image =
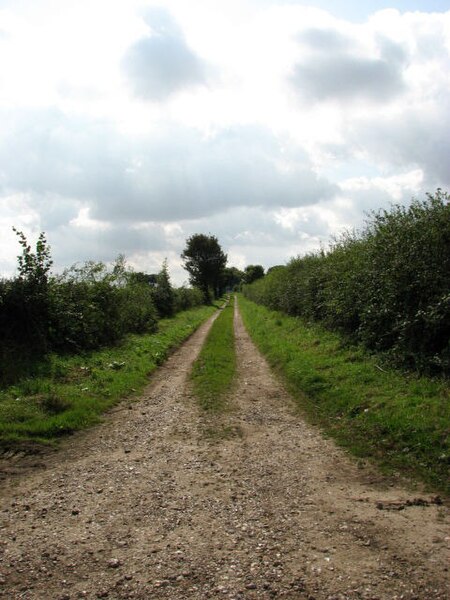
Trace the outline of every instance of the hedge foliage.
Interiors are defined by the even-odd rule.
[[[244,287],[244,294],[250,299],[274,309],[309,320],[321,322],[331,329],[342,332],[371,350],[385,352],[398,363],[409,368],[431,373],[450,375],[450,195],[438,189],[434,195],[428,194],[423,201],[413,200],[409,207],[397,205],[390,209],[372,213],[363,232],[344,234],[325,250],[291,260],[287,266],[273,268],[264,278]]]
[[[68,353],[77,353],[115,344],[127,334],[152,332],[156,330],[158,319],[171,316],[177,312],[203,303],[200,290],[182,288],[176,289],[171,286],[166,263],[162,267],[161,272],[155,276],[132,272],[127,267],[123,256],[119,256],[113,266],[109,268],[102,262],[89,261],[82,265],[76,265],[57,276],[50,275],[51,265],[50,250],[44,235],[40,236],[34,252],[22,232],[17,232],[22,249],[22,255],[18,257],[18,277],[0,281],[0,384],[10,383],[24,375],[32,375],[34,369],[49,352]]]

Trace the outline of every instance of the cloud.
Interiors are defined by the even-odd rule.
[[[373,161],[377,161],[381,164],[389,165],[391,169],[395,168],[408,169],[420,168],[424,173],[425,184],[431,192],[437,185],[450,186],[450,172],[448,166],[448,158],[450,154],[450,139],[448,135],[450,128],[450,94],[447,93],[447,98],[441,97],[439,103],[434,103],[425,111],[420,107],[407,107],[399,114],[380,116],[375,126],[371,120],[361,119],[349,124],[348,135],[348,141],[363,148]]]
[[[27,110],[1,110],[0,141],[0,189],[30,192],[36,195],[53,195],[80,200],[98,196],[103,197],[120,193],[120,188],[123,184],[120,173],[125,164],[127,149],[123,146],[119,149],[116,145],[127,140],[119,140],[113,128],[107,123],[74,116],[67,116],[57,109]]]
[[[167,237],[164,232],[164,228],[159,224],[149,224],[144,228],[133,227],[126,224],[116,223],[102,229],[94,229],[81,225],[70,223],[51,231],[48,237],[53,249],[53,255],[57,268],[69,265],[75,262],[82,262],[93,259],[107,262],[112,260],[120,254],[124,254],[128,257],[151,252],[162,252],[170,249]]]
[[[261,127],[236,127],[206,138],[197,131],[167,123],[152,134],[140,138],[119,133],[108,123],[67,117],[59,111],[11,111],[3,114],[0,147],[0,191],[31,193],[52,208],[48,218],[63,220],[65,210],[68,217],[73,218],[70,201],[90,207],[92,218],[112,222],[172,221],[189,219],[220,213],[234,206],[296,206],[312,204],[336,193],[336,187],[313,171],[305,154],[283,145],[273,134]],[[55,209],[55,197],[63,199],[67,208]]]
[[[180,91],[206,82],[206,70],[203,61],[192,52],[188,46],[180,29],[167,11],[163,9],[153,9],[147,13],[146,23],[151,27],[151,33],[134,43],[128,50],[123,60],[123,70],[134,94],[141,99],[155,101],[162,101]]]
[[[383,103],[398,96],[406,89],[403,77],[403,71],[406,60],[406,52],[401,46],[381,36],[377,40],[377,52],[380,56],[365,56],[357,41],[335,30],[312,28],[301,33],[297,38],[310,52],[305,60],[295,65],[290,80],[295,89],[303,99],[317,101],[337,100],[342,101],[363,100],[378,103]]]

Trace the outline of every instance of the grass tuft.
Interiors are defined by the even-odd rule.
[[[245,325],[257,345],[267,358],[272,367],[282,375],[303,412],[314,422],[319,424],[341,444],[360,457],[372,457],[383,467],[390,471],[397,471],[422,480],[436,489],[450,493],[449,467],[450,463],[450,389],[448,380],[414,376],[379,366],[377,359],[357,347],[342,344],[340,337],[314,324],[306,324],[299,319],[271,311],[240,296],[240,307]]]
[[[227,304],[213,324],[201,351],[193,366],[191,373],[191,378],[194,393],[198,400],[200,405],[204,410],[214,412],[221,412],[227,409],[226,395],[231,389],[236,375],[236,360],[234,340],[233,319],[234,314],[233,301]]]

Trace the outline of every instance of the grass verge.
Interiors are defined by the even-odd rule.
[[[198,400],[200,405],[204,410],[217,413],[225,410],[227,406],[226,395],[231,389],[236,373],[236,360],[234,340],[233,319],[234,311],[232,299],[218,317],[213,324],[201,351],[193,366],[191,373],[191,379],[194,393]]]
[[[297,318],[271,311],[240,296],[239,302],[244,322],[252,338],[271,364],[282,376],[302,411],[314,422],[320,425],[342,445],[359,457],[373,458],[388,471],[395,471],[420,479],[435,489],[450,493],[449,467],[450,463],[450,387],[448,381],[408,375],[378,366],[376,357],[369,355],[359,348],[346,346],[340,336],[315,325],[306,324]]]
[[[50,357],[50,376],[25,379],[15,385],[0,391],[0,447],[16,447],[29,442],[50,443],[60,437],[98,422],[101,414],[127,396],[137,394],[148,382],[148,377],[166,358],[171,351],[191,335],[200,324],[214,312],[215,306],[194,308],[180,313],[170,319],[164,319],[159,322],[157,333],[144,335],[130,335],[120,345],[83,355],[64,357],[54,355]]]

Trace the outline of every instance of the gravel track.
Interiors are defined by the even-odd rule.
[[[123,599],[286,598],[310,600],[442,600],[449,597],[449,509],[428,495],[412,491],[386,479],[369,466],[361,466],[300,418],[292,401],[249,339],[236,308],[235,319],[239,376],[227,413],[217,416],[201,414],[191,394],[186,377],[213,320],[208,321],[160,368],[141,397],[133,402],[127,400],[108,414],[103,424],[63,442],[61,450],[41,456],[4,460],[0,464],[3,473],[0,521],[0,596],[9,599]]]

